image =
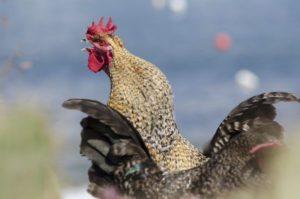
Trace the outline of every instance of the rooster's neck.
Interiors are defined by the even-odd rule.
[[[164,74],[154,65],[132,54],[125,49],[114,52],[114,56],[113,65],[109,68],[111,83],[111,93],[108,105],[118,111],[128,119],[141,135],[152,157],[160,166],[172,171],[187,169],[198,165],[204,156],[180,135],[176,125],[174,116],[173,97],[172,90]],[[175,159],[185,158],[185,161]],[[175,162],[182,162],[179,164]]]

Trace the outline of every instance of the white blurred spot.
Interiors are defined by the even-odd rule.
[[[151,0],[152,5],[155,9],[159,10],[163,9],[166,5],[166,0]]]
[[[186,12],[187,8],[187,0],[169,0],[169,6],[170,10],[176,14],[184,14]]]
[[[254,73],[248,70],[244,69],[239,71],[238,71],[235,76],[235,80],[238,86],[244,91],[249,92],[253,91],[258,88],[259,84],[259,77]]]
[[[64,199],[96,199],[90,195],[87,191],[86,189],[88,188],[79,187],[75,187],[73,188],[69,188],[62,191],[61,198]]]

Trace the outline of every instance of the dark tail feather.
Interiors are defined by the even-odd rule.
[[[293,94],[284,92],[272,92],[270,93],[264,93],[253,97],[241,103],[235,108],[229,114],[220,125],[217,130],[212,140],[209,144],[204,151],[204,155],[210,156],[214,153],[216,153],[222,149],[228,142],[232,137],[241,132],[247,131],[263,124],[271,122],[275,119],[276,115],[276,108],[272,105],[278,102],[300,102],[300,99]]]

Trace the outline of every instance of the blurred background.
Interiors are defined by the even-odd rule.
[[[85,193],[89,163],[79,155],[80,131],[79,122],[85,115],[63,109],[61,105],[64,100],[75,97],[95,99],[106,103],[109,92],[109,81],[104,73],[94,74],[87,69],[87,54],[80,51],[85,45],[79,42],[85,35],[86,28],[94,20],[98,20],[100,16],[111,16],[118,27],[118,33],[129,50],[135,54],[148,60],[160,67],[167,76],[174,90],[176,115],[181,132],[197,146],[203,147],[213,134],[218,125],[234,106],[248,97],[266,91],[289,91],[300,95],[300,2],[296,0],[254,0],[250,1],[218,0],[32,0],[0,0],[0,145],[1,162],[0,171],[0,198],[15,198],[14,194],[21,193],[26,198],[90,198]],[[299,120],[300,107],[294,104],[279,104],[279,119],[287,129],[287,137],[292,136]]]

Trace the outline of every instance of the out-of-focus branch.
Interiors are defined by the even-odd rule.
[[[7,16],[2,16],[0,22],[1,20],[1,27],[5,30],[7,30],[9,25],[9,21]]]

